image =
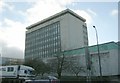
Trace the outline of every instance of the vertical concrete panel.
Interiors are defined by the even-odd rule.
[[[86,46],[84,44],[84,40],[83,36],[84,38],[83,29],[83,25],[85,25],[85,23],[79,19],[69,14],[69,25],[70,23],[69,28],[69,33],[70,41],[69,39],[70,43],[70,48],[74,49],[82,47]]]
[[[65,50],[75,49],[78,48],[86,46],[84,45],[84,41],[83,36],[84,36],[83,31],[83,25],[84,25],[86,24],[79,19],[68,13],[69,14],[64,15],[64,19],[60,21],[62,22],[60,22],[61,28],[61,39],[62,49]]]
[[[110,50],[110,62],[109,60],[110,67],[110,71],[112,75],[118,75],[118,64],[119,66],[118,61],[118,50],[114,49],[112,50]]]
[[[61,46],[62,52],[64,50],[68,50],[69,46],[68,45],[69,42],[68,37],[69,36],[68,31],[68,24],[69,26],[68,17],[66,13],[63,17],[62,15],[62,18],[65,18],[61,20],[60,23],[60,28],[61,42]]]

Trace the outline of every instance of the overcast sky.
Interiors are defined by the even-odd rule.
[[[20,58],[24,58],[25,40],[25,33],[26,29],[25,28],[30,25],[41,20],[57,13],[67,8],[71,9],[72,10],[87,20],[86,22],[87,24],[88,29],[89,45],[95,45],[96,43],[95,29],[91,26],[95,25],[97,29],[99,38],[99,44],[113,41],[117,42],[118,40],[118,0],[114,0],[117,2],[112,2],[112,0],[106,0],[106,2],[94,2],[99,0],[93,0],[81,2],[80,0],[16,0],[0,0],[0,52],[3,54],[1,55],[7,57]]]

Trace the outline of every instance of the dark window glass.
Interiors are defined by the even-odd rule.
[[[7,71],[10,72],[14,71],[14,68],[12,67],[8,67]]]
[[[25,70],[24,73],[27,74],[27,70]]]

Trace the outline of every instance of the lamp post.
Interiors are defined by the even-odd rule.
[[[98,41],[98,37],[97,30],[95,26],[92,27],[95,28],[96,34],[97,44],[98,56],[99,61],[98,59],[99,63],[99,68],[100,76],[100,80],[102,80],[102,74],[101,63],[101,59],[99,49]]]

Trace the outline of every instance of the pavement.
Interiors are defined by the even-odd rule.
[[[112,77],[110,81],[110,83],[120,83],[120,77]]]

